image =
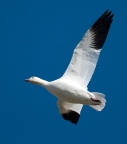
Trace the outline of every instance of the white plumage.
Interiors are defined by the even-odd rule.
[[[109,11],[107,10],[92,26],[86,33],[75,49],[73,53],[73,55],[69,65],[67,69],[62,77],[56,80],[49,82],[48,82],[37,77],[32,77],[28,79],[25,80],[25,81],[45,87],[48,91],[58,98],[58,102],[57,102],[60,114],[62,115],[65,120],[69,120],[76,125],[79,119],[81,110],[83,106],[84,105],[88,105],[94,109],[98,111],[101,111],[104,107],[106,102],[104,94],[96,92],[90,93],[92,92],[89,92],[87,87],[90,80],[94,72],[99,56],[102,47],[105,41],[114,15]]]

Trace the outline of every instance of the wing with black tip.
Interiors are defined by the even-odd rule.
[[[86,88],[94,72],[98,59],[100,53],[105,41],[112,22],[113,20],[113,16],[115,16],[111,13],[112,12],[107,10],[92,26],[86,33],[75,49],[73,53],[73,55],[69,65],[66,71],[63,76],[64,77],[81,84],[82,83]]]
[[[66,102],[60,99],[58,99],[57,103],[59,110],[59,112],[65,120],[69,121],[75,124],[77,124],[77,123],[79,119],[81,110],[83,105],[81,104],[75,104]]]

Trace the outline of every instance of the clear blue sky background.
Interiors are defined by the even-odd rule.
[[[127,144],[127,63],[127,0],[53,0],[5,0],[0,2],[0,84],[0,144],[66,144],[70,143],[77,144]],[[100,16],[107,9],[112,10],[115,15],[112,25],[102,52],[94,75],[89,85],[89,91],[96,91],[106,93],[107,104],[105,108],[102,112],[97,112],[87,106],[83,108],[79,122],[76,126],[71,123],[66,121],[59,115],[56,103],[57,99],[41,87],[30,84],[24,82],[24,79],[34,75],[50,81],[61,77],[69,63],[73,50],[80,40],[86,31]]]

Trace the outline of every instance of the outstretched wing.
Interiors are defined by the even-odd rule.
[[[113,19],[112,19],[114,15],[109,11],[107,10],[93,25],[86,33],[83,38],[74,50],[72,58],[68,67],[66,71],[63,76],[73,81],[80,83],[80,84],[83,83],[86,88],[92,76],[96,66],[98,59],[100,53],[103,45],[105,41]]]
[[[60,99],[58,99],[57,103],[59,110],[59,112],[65,120],[67,120],[75,124],[77,124],[77,123],[79,119],[81,110],[83,105],[81,104],[75,104],[66,102]]]

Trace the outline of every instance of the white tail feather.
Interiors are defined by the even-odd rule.
[[[105,96],[103,93],[96,92],[92,92],[96,98],[96,99],[101,101],[101,104],[99,105],[89,105],[89,106],[98,111],[104,110],[103,109],[105,106],[106,101]]]

